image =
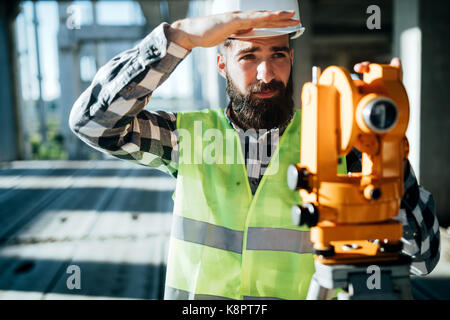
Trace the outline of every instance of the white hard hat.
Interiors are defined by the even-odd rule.
[[[216,14],[235,11],[271,10],[275,11],[284,10],[294,10],[295,12],[293,19],[300,19],[299,11],[298,0],[214,0],[212,8],[213,14]],[[250,32],[237,36],[233,36],[233,38],[240,39],[244,39],[261,37],[276,36],[284,34],[292,34],[290,39],[294,39],[300,36],[304,31],[305,29],[300,22],[298,25],[284,28],[255,28]]]

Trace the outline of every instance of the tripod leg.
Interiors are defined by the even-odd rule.
[[[410,281],[409,277],[404,277],[406,278],[397,279],[394,281],[394,285],[399,292],[398,297],[398,299],[403,300],[413,300],[412,290]]]
[[[329,289],[321,286],[319,282],[316,277],[316,274],[314,274],[311,280],[311,281],[306,299],[309,300],[328,300],[332,298],[334,294],[334,289]]]

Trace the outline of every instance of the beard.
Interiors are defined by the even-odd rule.
[[[231,113],[238,126],[244,129],[265,129],[269,130],[275,128],[279,128],[281,133],[285,129],[293,117],[295,111],[292,97],[293,91],[292,76],[289,77],[288,84],[285,86],[283,82],[274,80],[268,83],[258,82],[247,87],[245,94],[241,94],[227,73],[226,76],[227,84],[226,91],[230,99],[230,103],[232,108]],[[252,95],[266,90],[278,90],[275,96],[268,98],[258,98]]]

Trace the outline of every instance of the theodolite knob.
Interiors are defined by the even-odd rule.
[[[312,227],[316,225],[317,225],[319,217],[317,207],[310,203],[306,203],[301,206],[297,205],[296,205],[292,207],[291,212],[293,224],[297,226],[307,225],[308,227]]]
[[[291,165],[288,167],[287,174],[287,179],[288,187],[292,190],[304,189],[308,191],[309,193],[312,190],[309,182],[309,178],[310,174],[309,173],[305,168],[301,168],[296,165]]]
[[[364,197],[368,200],[379,200],[382,195],[382,193],[380,189],[372,185],[368,185],[370,186],[365,187],[364,192]]]

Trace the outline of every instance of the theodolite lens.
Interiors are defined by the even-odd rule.
[[[385,132],[391,129],[395,124],[397,120],[398,114],[398,110],[396,106],[393,101],[387,98],[378,98],[370,101],[363,109],[363,118],[366,125],[372,130],[376,132],[381,133]]]

